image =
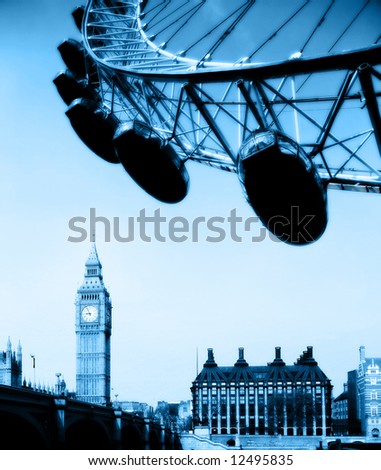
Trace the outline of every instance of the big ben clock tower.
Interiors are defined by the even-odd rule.
[[[102,266],[99,260],[95,244],[93,242],[90,253],[85,265],[85,273],[83,283],[77,292],[76,303],[76,338],[77,342],[76,367],[76,394],[78,399],[100,405],[110,405],[110,348],[111,326],[111,314],[112,306],[110,296],[103,283]]]

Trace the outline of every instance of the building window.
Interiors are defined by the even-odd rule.
[[[377,410],[378,412],[377,408],[379,407],[375,406],[372,406],[371,409],[371,416],[377,416]]]
[[[372,391],[370,394],[370,399],[373,400],[377,400],[377,393],[376,391]]]

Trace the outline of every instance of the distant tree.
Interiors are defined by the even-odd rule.
[[[166,427],[170,427],[172,420],[173,422],[170,412],[170,408],[168,403],[164,401],[159,401],[154,413],[154,417],[155,421],[159,422],[162,424]]]

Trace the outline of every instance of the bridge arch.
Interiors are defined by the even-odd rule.
[[[141,433],[137,427],[133,424],[128,424],[122,428],[121,434],[122,444],[122,448],[128,450],[144,450],[144,442],[142,438]]]
[[[21,414],[3,410],[0,410],[0,421],[3,432],[0,441],[0,449],[5,450],[44,450],[49,448],[46,437],[46,429],[45,433],[42,424],[37,421],[31,416],[27,414]]]
[[[172,442],[171,435],[167,432],[165,433],[164,444],[164,448],[167,450],[169,450],[173,448],[173,444]]]
[[[76,421],[67,427],[65,435],[66,439],[66,448],[72,450],[93,450],[97,449],[99,450],[112,449],[112,443],[109,435],[106,429],[96,420],[89,418],[85,418]]]
[[[155,430],[154,429],[150,429],[149,434],[149,449],[152,450],[161,450],[162,448],[161,444],[160,439],[159,433]]]

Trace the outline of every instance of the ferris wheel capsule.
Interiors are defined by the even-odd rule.
[[[189,176],[184,164],[171,145],[147,124],[137,121],[130,123],[125,123],[119,126],[114,137],[114,146],[119,159],[125,169],[135,182],[150,195],[163,202],[170,203],[176,203],[181,201],[186,196],[188,189]]]
[[[316,241],[325,231],[328,219],[326,190],[316,169],[311,160],[297,143],[287,136],[275,131],[267,130],[261,130],[253,133],[243,144],[239,152],[238,163],[238,175],[246,193],[248,201],[264,225],[277,237],[284,242],[303,245]]]
[[[79,41],[72,39],[67,39],[63,41],[58,47],[61,57],[67,68],[73,72],[80,77],[85,78],[86,76],[85,49]]]
[[[82,31],[82,25],[85,9],[85,8],[82,4],[81,6],[77,6],[72,12],[72,16],[74,20],[75,24],[80,32]]]
[[[80,139],[97,155],[109,163],[119,163],[119,160],[115,152],[113,144],[113,137],[117,128],[119,123],[117,119],[112,113],[108,113],[92,100],[80,98],[72,102],[66,112],[72,126]]]
[[[85,98],[90,99],[94,101],[99,101],[100,97],[94,88],[90,86],[86,80],[77,78],[74,73],[69,70],[61,72],[53,79],[53,82],[56,86],[58,92],[64,102],[68,105],[73,101],[78,98]]]

